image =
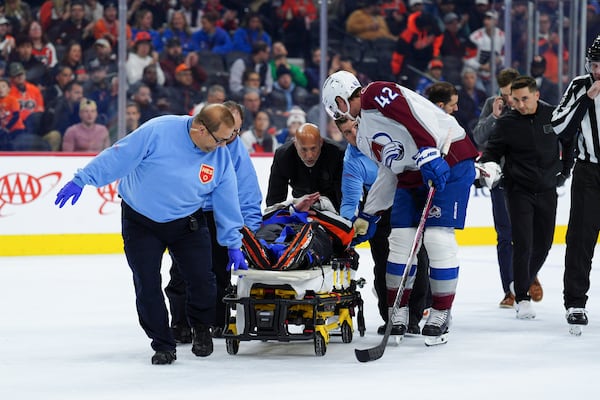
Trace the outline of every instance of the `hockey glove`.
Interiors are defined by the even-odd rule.
[[[362,236],[367,237],[361,241],[367,240],[373,236],[375,232],[377,227],[376,223],[380,220],[380,216],[374,215],[370,215],[360,211],[357,218],[354,220],[353,225],[355,233],[354,235],[355,237]]]
[[[78,200],[82,192],[83,188],[76,184],[72,181],[69,181],[58,193],[55,201],[55,205],[58,205],[60,209],[65,205],[68,200],[72,197],[71,205],[74,205]]]
[[[233,265],[233,270],[236,271],[239,269],[244,270],[248,270],[248,266],[246,262],[243,254],[240,249],[228,249],[229,261],[226,268],[227,271],[230,271]]]
[[[431,184],[440,192],[444,190],[446,182],[450,174],[450,168],[446,161],[442,157],[439,149],[431,147],[422,147],[419,151],[415,157],[414,157],[416,165],[420,170],[425,184],[429,185]]]
[[[500,167],[497,163],[492,161],[489,161],[484,163],[475,163],[476,173],[476,179],[478,178],[482,185],[490,189],[491,189],[498,185],[499,182],[502,177],[502,172]]]

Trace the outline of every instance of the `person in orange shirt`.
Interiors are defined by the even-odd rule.
[[[10,81],[6,78],[0,78],[0,150],[10,150],[10,142],[19,134],[25,132],[25,126],[20,116],[20,106],[17,100],[9,94],[10,90]]]
[[[22,64],[18,62],[14,62],[9,65],[8,70],[11,84],[10,95],[16,98],[20,106],[20,116],[22,121],[26,121],[29,116],[35,113],[41,113],[45,111],[43,97],[38,87],[26,81],[25,70]]]
[[[94,24],[93,31],[93,35],[96,40],[103,38],[108,40],[114,49],[117,44],[119,34],[118,29],[119,23],[118,18],[117,5],[116,1],[110,0],[105,3],[103,17]],[[126,26],[126,36],[128,44],[132,37],[131,29],[129,23]]]

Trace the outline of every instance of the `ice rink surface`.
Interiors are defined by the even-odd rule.
[[[538,316],[533,320],[516,320],[514,310],[498,308],[502,293],[494,247],[461,247],[459,254],[461,269],[449,340],[445,345],[426,348],[421,337],[406,337],[400,345],[390,344],[381,360],[364,364],[356,361],[353,349],[375,346],[382,339],[375,332],[381,323],[372,291],[372,263],[368,250],[360,249],[361,259],[358,274],[369,282],[361,291],[365,301],[366,335],[361,337],[355,332],[353,343],[343,344],[340,337],[333,337],[324,357],[315,357],[312,340],[290,343],[243,341],[236,356],[227,354],[224,340],[215,339],[215,352],[208,358],[194,357],[188,344],[178,347],[178,360],[171,366],[154,366],[149,363],[153,352],[137,320],[131,274],[123,255],[32,257],[0,257],[0,399],[70,400],[113,399],[205,399],[228,398],[251,399],[275,398],[296,399],[318,398],[323,399],[380,399],[384,395],[399,399],[543,399],[594,398],[598,395],[600,363],[600,289],[597,268],[592,270],[592,286],[588,303],[590,323],[579,338],[569,335],[562,305],[563,244],[553,248],[539,276],[545,292],[543,302],[533,304]],[[166,259],[163,268],[164,283],[169,279]]]

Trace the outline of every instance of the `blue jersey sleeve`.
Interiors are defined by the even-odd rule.
[[[262,199],[262,195],[255,168],[248,152],[239,137],[227,146],[230,151],[237,179],[238,187],[238,195],[241,211],[245,225],[253,231],[258,229],[262,221],[261,205]]]
[[[213,209],[217,231],[217,241],[223,246],[230,248],[241,248],[242,242],[242,235],[240,231],[244,224],[240,208],[239,198],[230,194],[238,192],[237,181],[235,172],[229,152],[226,148],[220,148],[214,151],[222,152],[224,156],[220,158],[218,168],[223,171],[219,184],[214,189],[212,193]]]

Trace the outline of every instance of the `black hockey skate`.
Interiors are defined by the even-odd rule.
[[[171,351],[156,351],[154,355],[152,357],[151,361],[153,365],[161,365],[170,364],[174,361],[176,360],[176,354],[175,350]]]
[[[193,333],[193,340],[192,351],[196,356],[203,357],[209,356],[213,351],[213,347],[212,334],[209,326],[205,325],[199,325],[194,328]]]
[[[403,325],[393,325],[392,328],[390,335],[404,335],[406,330],[405,326]],[[378,335],[384,335],[385,333],[386,326],[385,324],[378,327],[377,332]],[[409,328],[409,332],[410,334],[410,330]]]
[[[390,335],[394,337],[396,344],[399,344],[403,339],[406,332],[408,323],[409,315],[409,310],[408,306],[403,306],[398,308],[394,314],[389,316],[393,325]],[[391,315],[392,308],[390,307],[388,311]]]
[[[446,343],[449,330],[449,326],[451,319],[450,310],[438,310],[431,308],[429,316],[423,328],[421,333],[425,338],[425,346],[433,346]]]
[[[567,310],[566,317],[567,321],[569,325],[569,334],[576,336],[580,336],[582,333],[582,327],[588,324],[587,311],[583,308],[577,308],[571,307]]]

